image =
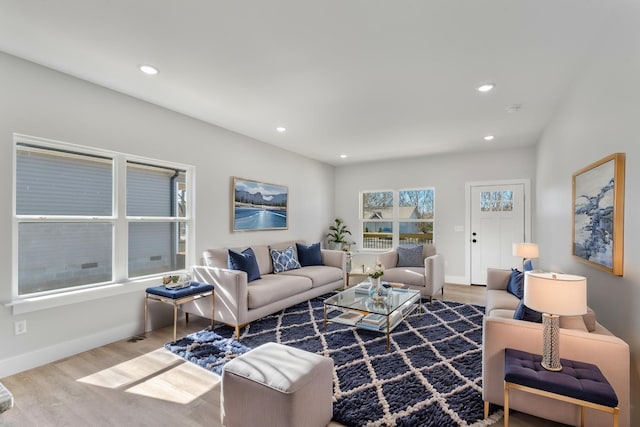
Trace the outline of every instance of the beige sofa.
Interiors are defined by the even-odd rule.
[[[390,282],[398,282],[420,291],[422,298],[428,298],[430,302],[437,293],[443,293],[444,287],[444,258],[441,254],[437,254],[435,246],[427,244],[423,245],[422,260],[423,265],[419,267],[397,267],[398,261],[398,250],[392,250],[380,254],[377,259],[385,268],[383,280]]]
[[[321,249],[322,265],[309,266],[274,274],[270,249],[283,250],[290,246],[296,250],[296,243],[305,244],[301,241],[291,241],[267,245],[251,245],[257,261],[261,278],[250,282],[247,281],[247,272],[228,269],[228,248],[206,250],[203,254],[203,266],[193,267],[194,280],[214,285],[215,301],[215,319],[236,328],[236,336],[240,338],[240,329],[251,322],[290,306],[344,286],[344,270],[346,253],[342,251]],[[184,312],[211,318],[211,300],[207,298],[186,303],[181,306]],[[247,248],[232,248],[240,252]]]
[[[489,269],[487,276],[486,310],[483,332],[483,398],[486,405],[490,403],[504,406],[504,348],[512,348],[537,354],[542,353],[542,324],[513,319],[513,315],[519,302],[518,298],[506,291],[511,270]],[[595,320],[595,314],[591,312],[584,316],[573,316],[561,318],[560,341],[560,352],[561,358],[576,360],[597,365],[615,390],[619,401],[620,415],[619,422],[621,427],[630,427],[630,354],[628,344],[613,335]],[[547,419],[571,425],[579,425],[579,408],[574,405],[514,390],[510,394],[509,407],[513,409]],[[585,426],[599,426],[612,425],[612,415],[587,408]]]

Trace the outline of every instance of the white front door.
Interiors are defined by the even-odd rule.
[[[512,244],[528,241],[530,232],[529,217],[530,213],[529,202],[525,203],[525,186],[528,192],[528,182],[521,182],[471,185],[469,193],[470,227],[469,245],[470,263],[470,284],[486,285],[486,274],[487,268],[509,268],[521,265],[522,260],[512,255]]]

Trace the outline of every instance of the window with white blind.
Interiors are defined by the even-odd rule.
[[[14,245],[17,261],[14,277],[14,297],[28,296],[125,281],[131,278],[184,270],[186,263],[188,229],[191,223],[187,205],[189,167],[57,142],[15,135],[15,186]],[[126,179],[126,185],[119,187],[118,180]]]

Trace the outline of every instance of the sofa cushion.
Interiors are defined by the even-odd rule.
[[[522,299],[524,295],[524,273],[516,269],[512,269],[511,275],[507,287],[507,291],[515,296],[519,299]]]
[[[250,282],[261,278],[260,272],[258,266],[255,255],[252,248],[248,248],[241,252],[241,253],[231,249],[228,250],[228,256],[229,268],[235,270],[243,271],[247,273],[247,281]]]
[[[260,281],[249,284],[247,292],[248,294],[248,309],[256,309],[301,293],[312,288],[312,283],[310,279],[306,277],[280,274],[269,274],[263,275]]]
[[[279,274],[279,276],[283,275],[300,276],[311,279],[313,288],[318,287],[343,279],[343,270],[339,268],[330,266],[322,266],[309,266],[294,270],[287,271]]]
[[[542,313],[539,312],[530,308],[525,305],[523,300],[521,300],[517,307],[515,312],[513,318],[517,320],[523,320],[538,323],[542,323]]]
[[[297,243],[296,244],[298,255],[298,260],[301,266],[304,267],[309,266],[322,265],[322,258],[321,251],[320,242],[314,244],[308,245]]]
[[[271,249],[270,251],[273,264],[273,269],[274,273],[280,273],[286,271],[295,269],[299,269],[301,266],[297,258],[297,252],[290,246],[283,250]]]
[[[406,247],[397,247],[398,256],[397,267],[422,267],[424,264],[422,253],[423,253],[423,245],[416,245],[418,246]]]

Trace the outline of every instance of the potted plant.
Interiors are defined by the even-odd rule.
[[[333,244],[334,249],[341,249],[348,252],[350,247],[353,242],[348,239],[346,235],[351,235],[351,233],[347,226],[341,218],[335,218],[334,224],[329,227],[330,233],[327,234],[329,244]]]

